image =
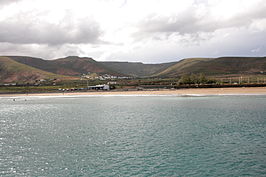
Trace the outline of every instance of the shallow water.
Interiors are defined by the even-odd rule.
[[[130,97],[126,96],[118,97],[107,96],[109,97],[50,97],[46,98],[28,97],[26,101],[22,97],[15,100],[9,98],[0,98],[0,176],[266,176],[266,96],[212,96],[198,97],[152,96],[146,97],[136,96]]]

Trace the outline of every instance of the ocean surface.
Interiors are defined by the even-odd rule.
[[[201,96],[196,97],[190,96],[185,97],[177,96],[134,96],[46,97],[17,97],[14,102],[12,98],[0,98],[0,176],[145,176],[262,176],[266,176],[266,96]]]

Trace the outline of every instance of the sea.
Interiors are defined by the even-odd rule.
[[[0,97],[0,176],[105,176],[228,176],[232,177],[245,176],[266,176],[266,96],[260,95],[222,95],[218,96],[198,95],[176,96],[172,95],[160,96],[137,95],[133,96],[115,96],[54,96]]]

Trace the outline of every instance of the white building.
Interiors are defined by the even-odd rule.
[[[88,86],[88,89],[95,90],[110,90],[110,86],[105,84],[101,85],[91,86]]]

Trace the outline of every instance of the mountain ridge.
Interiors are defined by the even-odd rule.
[[[147,64],[140,62],[130,62],[108,61],[97,61],[90,57],[69,56],[52,60],[43,60],[45,59],[26,56],[2,56],[0,62],[0,82],[15,81],[27,81],[27,76],[29,81],[32,81],[33,79],[48,78],[51,76],[63,78],[69,76],[78,78],[85,74],[95,73],[101,75],[108,74],[106,75],[121,76],[140,77],[167,78],[180,77],[183,75],[198,74],[202,73],[208,76],[218,76],[241,75],[266,75],[266,57],[229,57],[207,58],[189,58],[174,62],[151,64]],[[10,79],[12,74],[12,77],[18,79]],[[23,75],[26,77],[21,77],[18,75]]]
[[[100,63],[89,57],[85,57],[69,56],[64,58],[60,58],[52,60],[46,60],[39,58],[28,57],[20,56],[7,56],[9,57],[16,61],[45,71],[53,73],[62,75],[79,76],[83,74],[93,73],[106,74],[121,75],[121,74],[111,70],[100,64]]]

